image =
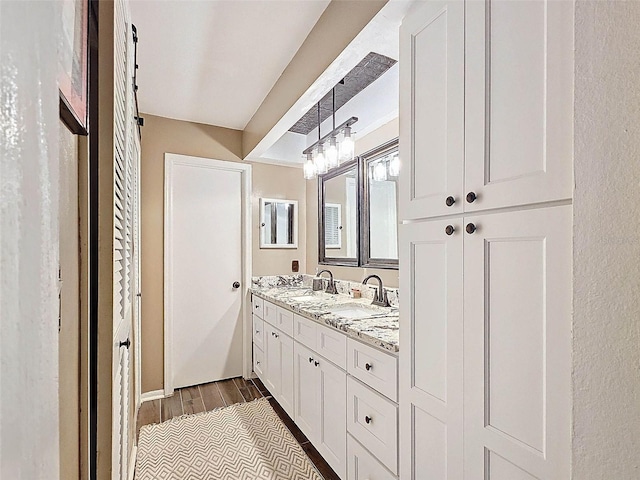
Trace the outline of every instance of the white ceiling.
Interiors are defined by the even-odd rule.
[[[328,4],[330,0],[208,0],[196,1],[174,0],[131,0],[132,20],[138,30],[138,61],[139,109],[144,113],[238,129],[244,128],[295,54]]]

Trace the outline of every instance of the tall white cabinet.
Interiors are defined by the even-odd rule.
[[[419,2],[404,19],[401,31],[400,155],[404,162],[400,180],[400,287],[403,294],[400,335],[400,475],[403,480],[433,479],[552,480],[570,478],[571,241],[572,207],[573,2],[535,1],[451,1]]]

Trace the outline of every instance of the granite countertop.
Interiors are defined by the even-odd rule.
[[[348,295],[342,294],[333,295],[318,291],[314,292],[309,286],[295,285],[259,285],[253,284],[251,290],[253,294],[277,305],[288,308],[306,317],[339,330],[350,336],[388,352],[395,353],[399,351],[399,312],[397,307],[380,307],[371,305],[371,298],[355,299]],[[364,318],[348,318],[328,310],[339,305],[352,306],[356,305],[372,312]]]

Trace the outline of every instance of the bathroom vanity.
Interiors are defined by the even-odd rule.
[[[338,295],[312,290],[310,276],[300,275],[289,277],[256,277],[252,286],[253,350],[254,371],[274,397],[341,478],[352,480],[370,478],[390,480],[398,477],[398,312],[397,289],[386,289],[392,307],[371,306],[375,288],[349,282],[336,281]],[[363,298],[355,299],[348,294],[355,285],[363,289]]]

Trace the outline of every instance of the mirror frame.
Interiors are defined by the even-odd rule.
[[[347,162],[325,174],[318,176],[318,247],[319,253],[318,260],[318,264],[325,265],[348,266],[359,266],[360,260],[361,208],[361,177],[360,158]],[[330,257],[326,255],[325,242],[325,215],[324,208],[326,192],[325,191],[325,182],[343,174],[351,169],[355,169],[357,190],[356,195],[356,257]]]
[[[259,205],[260,210],[259,221],[260,234],[259,236],[261,249],[298,249],[298,201],[296,200],[279,199],[269,198],[260,198]],[[280,203],[293,205],[293,223],[292,227],[293,231],[293,244],[273,244],[265,242],[265,222],[264,207],[265,203]]]
[[[398,150],[399,142],[399,138],[394,139],[364,153],[360,158],[360,164],[361,172],[360,177],[363,181],[361,186],[362,190],[361,208],[362,214],[360,218],[360,226],[361,230],[360,243],[360,266],[366,268],[399,269],[399,259],[372,258],[370,254],[370,188],[368,176],[368,167],[369,163],[389,154],[391,152]],[[396,202],[396,212],[398,207]]]

